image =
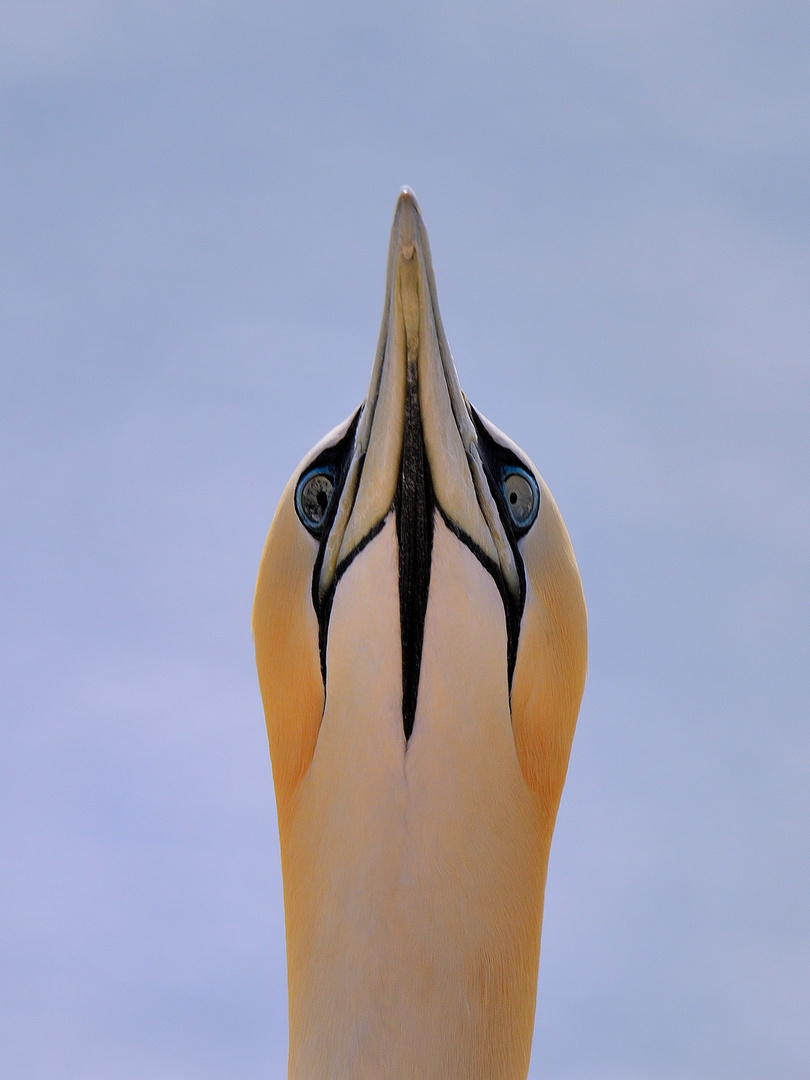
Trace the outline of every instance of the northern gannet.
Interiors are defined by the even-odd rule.
[[[322,440],[299,465],[281,497],[264,549],[253,608],[253,629],[277,803],[285,905],[289,1008],[289,1080],[526,1080],[532,1038],[544,889],[549,849],[585,678],[586,614],[579,574],[563,519],[535,466],[515,444],[474,409],[462,391],[440,318],[427,235],[415,196],[405,187],[397,202],[390,243],[384,314],[368,395],[356,413]]]

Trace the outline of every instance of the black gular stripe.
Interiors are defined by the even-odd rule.
[[[402,657],[402,712],[405,737],[409,739],[414,726],[430,579],[435,503],[428,461],[424,443],[419,403],[416,364],[409,359],[407,369],[403,446],[399,480],[395,502],[399,557],[399,587]]]

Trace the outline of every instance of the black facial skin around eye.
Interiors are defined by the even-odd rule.
[[[328,447],[312,461],[297,482],[296,491],[303,478],[321,469],[332,469],[333,487],[325,515],[316,529],[302,520],[302,524],[320,544],[313,571],[311,596],[319,627],[319,648],[322,677],[326,686],[326,650],[328,626],[335,589],[341,575],[346,569],[347,561],[340,567],[325,595],[321,598],[319,585],[326,544],[339,504],[352,456],[358,423],[363,406],[357,410],[345,434],[335,445]],[[357,554],[362,545],[352,554]]]
[[[519,580],[519,595],[515,596],[506,586],[498,570],[494,567],[490,569],[501,593],[506,616],[507,632],[507,665],[510,694],[517,653],[520,628],[526,594],[526,581],[524,564],[517,543],[530,529],[536,517],[532,517],[524,527],[517,526],[509,510],[503,491],[503,477],[511,471],[517,471],[532,476],[525,464],[510,450],[494,440],[474,408],[469,406],[478,437],[478,447],[491,492],[496,503],[506,536],[512,549]]]
[[[295,499],[296,512],[302,524],[315,539],[321,541],[327,536],[334,517],[350,461],[359,414],[359,409],[347,431],[338,443],[325,449],[311,462],[298,479],[296,486]],[[322,519],[316,523],[303,514],[300,504],[302,482],[320,473],[331,478],[332,488]]]
[[[539,487],[531,472],[524,463],[509,449],[496,442],[486,428],[474,408],[470,406],[479,441],[479,448],[490,488],[497,505],[505,530],[513,545],[527,533],[536,519],[540,496]],[[507,504],[503,488],[503,479],[511,473],[521,474],[529,478],[535,490],[537,502],[534,512],[528,517],[525,524],[520,525],[515,522]],[[516,560],[522,564],[519,554],[515,548]]]

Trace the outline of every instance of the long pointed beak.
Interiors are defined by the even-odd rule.
[[[484,471],[475,425],[461,387],[441,322],[429,244],[418,203],[411,189],[403,188],[398,199],[391,233],[384,312],[368,395],[357,428],[355,446],[321,564],[319,593],[322,600],[354,554],[375,534],[394,505],[402,469],[407,387],[416,385],[424,446],[436,504],[451,528],[498,570],[513,597],[519,595],[520,583],[514,557]]]

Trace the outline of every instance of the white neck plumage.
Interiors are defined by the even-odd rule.
[[[331,613],[326,705],[313,762],[301,783],[285,849],[284,869],[290,997],[290,1080],[349,1080],[394,1078],[510,1080],[526,1076],[533,1024],[546,846],[536,804],[522,776],[515,749],[508,699],[503,603],[491,576],[443,523],[437,522],[418,705],[413,734],[405,747],[397,666],[389,662],[400,651],[396,532],[391,519],[370,547],[364,573],[347,571]],[[466,676],[461,687],[455,674],[462,659]]]

